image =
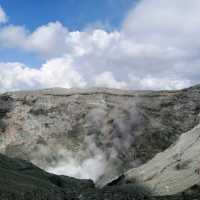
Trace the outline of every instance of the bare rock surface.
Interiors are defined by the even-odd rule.
[[[59,176],[48,173],[35,166],[29,162],[17,159],[12,159],[7,157],[0,154],[0,199],[3,200],[186,200],[184,199],[196,200],[200,198],[200,193],[186,194],[181,193],[176,195],[171,196],[159,197],[155,197],[149,196],[148,192],[143,187],[139,187],[136,185],[108,186],[102,189],[97,189],[91,180],[80,180],[72,178],[65,176]]]
[[[158,153],[163,151],[176,141],[181,134],[188,131],[197,126],[199,122],[200,100],[200,85],[194,87],[178,91],[127,91],[95,88],[91,89],[66,89],[58,88],[36,91],[11,92],[0,95],[0,152],[6,155],[13,157],[21,158],[32,162],[38,166],[51,172],[65,173],[65,174],[79,178],[92,178],[98,185],[103,186],[109,181],[130,169],[140,166],[151,159]],[[79,171],[68,170],[75,166]],[[97,169],[93,168],[97,165]]]
[[[140,184],[147,188],[152,194],[156,196],[173,195],[184,191],[200,183],[200,125],[186,133],[182,135],[177,142],[165,151],[156,155],[154,158],[145,164],[137,168],[128,171],[124,175],[121,182],[136,183]]]

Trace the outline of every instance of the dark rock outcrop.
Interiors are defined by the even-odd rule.
[[[190,194],[178,194],[174,196],[160,197],[152,197],[148,196],[148,192],[141,187],[134,185],[127,185],[119,186],[115,185],[106,187],[102,189],[95,188],[93,182],[89,180],[80,180],[72,178],[65,176],[59,176],[50,174],[31,164],[26,161],[16,159],[12,159],[7,157],[0,154],[0,199],[3,200],[183,200],[187,199],[194,200],[200,198],[200,194],[196,193]]]
[[[0,155],[0,200],[32,200],[36,199],[41,200],[62,200],[67,199],[71,200],[73,199],[77,199],[81,192],[90,189],[94,189],[94,185],[92,181],[86,180],[76,180],[76,179],[63,176],[58,176],[50,174],[27,162],[22,160],[15,159],[11,159],[5,156]]]

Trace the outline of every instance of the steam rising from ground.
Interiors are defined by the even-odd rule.
[[[95,143],[92,139],[92,137],[86,137],[85,142],[86,146],[87,144],[87,150],[86,148],[85,152],[80,152],[82,151],[76,153],[68,151],[67,152],[64,150],[59,152],[59,154],[63,155],[64,160],[63,158],[57,163],[55,167],[51,167],[47,169],[47,171],[60,175],[65,175],[77,178],[84,179],[92,179],[93,181],[97,181],[99,177],[103,175],[105,171],[108,164],[106,157],[103,151],[98,148]],[[87,154],[85,155],[82,157],[82,154]]]
[[[130,100],[128,98],[123,101],[123,104],[118,104],[118,97],[111,98],[105,94],[101,95],[99,94],[87,99],[87,103],[82,108],[82,104],[77,99],[67,102],[62,98],[54,102],[54,98],[47,101],[46,97],[35,102],[34,108],[23,110],[18,110],[18,106],[15,111],[17,113],[23,112],[22,115],[26,119],[23,123],[19,120],[18,124],[22,124],[20,131],[22,130],[22,137],[26,139],[27,143],[21,144],[21,139],[19,139],[19,146],[5,145],[5,150],[7,155],[14,155],[21,158],[26,159],[32,162],[36,165],[52,173],[70,176],[82,179],[91,179],[96,183],[105,183],[105,179],[109,180],[114,178],[125,171],[131,168],[140,165],[140,161],[135,152],[135,146],[136,138],[142,133],[140,124],[143,123],[144,117],[138,107],[137,103],[142,102],[136,97]],[[30,133],[32,137],[28,137],[26,133]],[[12,135],[16,135],[16,130],[12,129],[15,131]],[[17,117],[12,117],[15,122]],[[84,99],[79,100],[84,102]]]
[[[52,173],[74,177],[82,179],[92,179],[97,185],[101,186],[125,171],[129,169],[140,165],[140,159],[137,158],[135,151],[135,145],[136,137],[140,135],[142,127],[140,125],[144,119],[141,110],[137,109],[137,103],[141,101],[136,97],[130,100],[125,99],[122,104],[118,104],[118,97],[111,98],[105,95],[99,95],[91,96],[83,108],[77,99],[66,103],[64,99],[58,101],[43,99],[36,101],[34,108],[20,111],[16,109],[15,112],[18,113],[23,112],[22,116],[26,119],[23,124],[20,120],[18,123],[22,124],[21,130],[23,139],[25,138],[27,142],[21,145],[21,140],[19,140],[19,145],[5,145],[5,150],[7,155],[14,155],[21,158],[26,159],[32,162],[36,165]],[[11,130],[12,135],[16,135],[16,129]],[[16,117],[13,118],[16,124]]]
[[[131,146],[134,142],[135,138],[139,132],[135,130],[138,124],[142,119],[140,114],[137,110],[134,102],[128,113],[121,110],[112,110],[112,114],[109,118],[113,118],[108,121],[108,116],[106,116],[111,114],[109,108],[103,101],[100,103],[100,107],[94,108],[90,110],[86,117],[86,123],[84,124],[84,128],[89,135],[85,136],[80,148],[75,152],[70,150],[64,149],[60,149],[57,153],[59,157],[56,162],[53,166],[47,168],[47,171],[57,174],[71,176],[76,178],[85,179],[91,179],[95,182],[101,181],[107,177],[108,179],[118,175],[120,168],[127,163],[126,162],[132,165],[128,167],[135,167],[139,165],[140,161],[135,157],[134,148],[130,151]],[[114,120],[113,116],[120,116]],[[121,117],[119,113],[116,112],[121,112]]]

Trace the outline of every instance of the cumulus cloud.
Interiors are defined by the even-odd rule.
[[[131,75],[129,77],[130,81],[130,85],[136,89],[139,90],[141,89],[146,90],[171,90],[183,88],[188,86],[192,84],[191,83],[189,80],[180,79],[180,80],[175,77],[175,78],[162,77],[158,78],[150,76],[138,77]]]
[[[6,25],[0,28],[0,44],[1,48],[18,48],[29,52],[33,52],[47,60],[39,69],[33,69],[18,63],[21,71],[19,76],[16,80],[16,68],[12,66],[17,63],[4,63],[0,64],[0,68],[4,70],[4,77],[7,77],[8,87],[4,83],[4,88],[13,89],[24,89],[24,87],[31,88],[60,86],[64,87],[97,86],[134,89],[179,89],[199,82],[200,61],[199,56],[199,42],[198,37],[200,33],[200,13],[199,15],[200,4],[198,0],[176,0],[172,1],[158,0],[140,0],[136,6],[130,10],[119,31],[107,31],[103,29],[91,28],[80,31],[70,31],[59,22],[54,22],[38,27],[35,31],[31,32],[24,27],[12,25]],[[5,70],[6,66],[11,66],[12,70]]]
[[[70,58],[61,57],[63,58],[57,58],[49,60],[38,69],[30,68],[20,63],[0,63],[0,89],[2,92],[11,90],[15,90],[24,89],[22,90],[31,89],[35,89],[53,87],[63,87],[67,88],[76,87],[84,87],[86,84],[79,72],[75,70],[72,66]]]
[[[2,7],[0,5],[0,23],[6,23],[7,22],[8,18]]]
[[[61,23],[57,22],[53,23],[50,23],[46,25],[38,27],[35,31],[31,33],[24,27],[11,25],[3,27],[0,31],[0,39],[1,45],[2,47],[19,48],[28,51],[32,52],[36,52],[38,54],[43,57],[48,58],[59,56],[62,56],[65,52],[66,51],[64,43],[65,43],[65,37],[67,37],[68,31]]]
[[[111,72],[108,72],[106,71],[95,77],[94,82],[95,80],[95,84],[98,88],[98,86],[111,88],[115,88],[119,89],[121,88],[125,88],[127,87],[126,83],[122,81],[118,81],[116,80]]]
[[[193,0],[189,1],[185,0],[176,0],[172,2],[164,0],[142,0],[135,9],[130,11],[126,19],[123,24],[123,30],[130,35],[131,38],[139,42],[152,44],[162,46],[162,45],[170,47],[171,46],[177,46],[186,47],[199,46],[198,41],[195,41],[199,35],[200,29],[200,12],[199,14],[200,2],[197,0]]]

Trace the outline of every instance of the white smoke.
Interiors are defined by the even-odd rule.
[[[60,175],[65,175],[77,178],[84,179],[92,179],[95,183],[100,182],[101,186],[105,181],[105,179],[109,179],[119,175],[119,169],[124,165],[123,161],[125,161],[131,165],[131,167],[136,167],[140,164],[140,160],[135,157],[134,148],[130,150],[131,146],[134,142],[136,134],[133,129],[140,123],[140,116],[136,108],[135,101],[132,105],[128,112],[123,113],[125,109],[127,111],[126,104],[124,108],[112,110],[112,115],[109,117],[113,118],[112,123],[108,126],[108,116],[110,112],[107,105],[102,101],[99,107],[95,107],[89,111],[86,116],[86,122],[84,126],[85,131],[90,135],[85,136],[80,148],[76,152],[62,148],[58,151],[57,160],[55,164],[45,169],[49,172],[54,173]],[[113,117],[118,116],[116,119]]]
[[[92,136],[88,137],[86,137],[84,142],[87,147],[87,149],[76,152],[67,151],[62,149],[59,153],[62,158],[58,161],[54,167],[51,167],[46,169],[48,172],[60,175],[65,175],[77,178],[84,179],[92,179],[93,181],[97,181],[99,177],[103,175],[105,172],[106,168],[108,164],[106,157],[103,151],[97,147],[94,141]]]

